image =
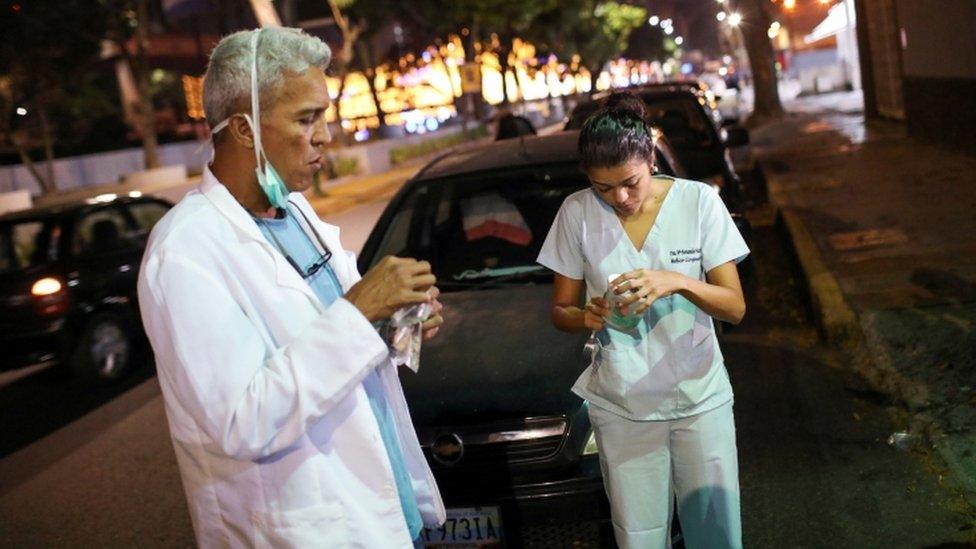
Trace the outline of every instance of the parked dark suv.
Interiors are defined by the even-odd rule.
[[[438,337],[423,345],[419,374],[403,371],[402,382],[421,443],[449,508],[447,525],[424,534],[431,543],[480,543],[501,540],[509,546],[583,547],[612,545],[609,513],[596,448],[585,402],[569,390],[588,363],[583,349],[587,335],[558,332],[549,321],[553,274],[536,263],[536,257],[564,198],[590,184],[578,167],[577,132],[562,132],[547,136],[520,137],[446,155],[427,166],[393,198],[365,244],[358,264],[362,273],[386,255],[410,256],[430,261],[442,292],[445,322]],[[663,173],[684,176],[665,140],[659,141],[658,166]]]
[[[0,349],[0,369],[8,369],[56,359],[85,381],[106,382],[121,378],[145,344],[136,299],[136,283],[142,255],[150,229],[172,206],[170,202],[133,193],[129,196],[104,195],[94,199],[51,208],[30,210],[0,216]]]
[[[685,83],[653,85],[635,89],[631,92],[643,100],[647,110],[648,122],[661,129],[692,179],[708,183],[720,188],[720,192],[732,211],[741,211],[742,182],[733,164],[729,148],[747,145],[750,139],[746,129],[736,126],[722,127],[721,118],[712,107],[706,93],[696,85]],[[607,91],[594,96],[592,101],[580,104],[574,109],[564,129],[580,129],[587,118],[599,108],[601,99],[606,96]]]

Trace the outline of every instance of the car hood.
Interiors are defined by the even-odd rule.
[[[567,334],[554,329],[550,319],[552,284],[510,286],[442,294],[444,324],[435,339],[423,343],[419,373],[402,369],[401,377],[415,424],[420,428],[447,425],[477,424],[539,416],[574,415],[583,402],[569,390],[589,361],[584,361],[583,346],[589,334]]]

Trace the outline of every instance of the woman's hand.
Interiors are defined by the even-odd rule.
[[[584,311],[584,326],[588,329],[595,331],[602,330],[607,319],[611,313],[609,305],[605,299],[601,297],[593,297],[586,305]]]
[[[422,326],[423,340],[426,341],[432,339],[438,332],[440,327],[443,323],[443,319],[441,313],[443,306],[438,299],[440,292],[436,286],[432,286],[427,292],[429,297],[428,303],[430,303],[432,307],[431,315],[423,322]]]
[[[640,315],[650,307],[657,299],[668,296],[686,289],[689,278],[677,272],[660,270],[639,269],[624,274],[612,281],[611,286],[615,294],[621,296],[620,303],[620,309],[625,315],[632,305],[633,307],[633,314]]]

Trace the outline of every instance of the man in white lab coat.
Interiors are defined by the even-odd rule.
[[[205,547],[412,547],[424,525],[435,526],[445,521],[444,506],[415,434],[388,347],[373,325],[402,307],[429,301],[435,312],[423,325],[424,337],[432,337],[441,321],[430,264],[410,259],[386,258],[361,278],[351,255],[342,250],[338,228],[321,222],[302,195],[322,164],[322,147],[329,137],[324,114],[330,103],[324,72],[331,56],[326,44],[295,29],[270,28],[229,35],[214,49],[204,82],[205,110],[214,135],[215,153],[199,188],[191,192],[155,226],[144,257],[138,287],[142,317],[154,352],[171,434],[198,543]]]

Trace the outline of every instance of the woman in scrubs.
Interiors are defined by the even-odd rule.
[[[578,144],[582,167],[592,186],[568,197],[562,205],[537,260],[555,272],[552,318],[557,329],[573,332],[592,331],[599,342],[593,361],[573,386],[573,391],[589,402],[589,415],[595,432],[617,543],[623,548],[670,547],[670,529],[674,498],[686,545],[693,548],[741,547],[739,492],[732,390],[715,334],[712,318],[738,324],[746,311],[736,265],[750,252],[715,189],[703,183],[655,174],[654,136],[646,122],[642,102],[631,94],[615,94],[583,125]],[[582,308],[579,299],[585,284],[587,299]]]

